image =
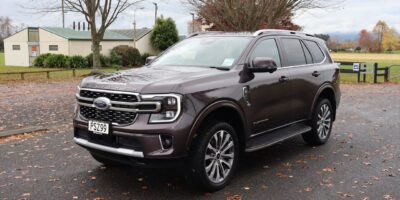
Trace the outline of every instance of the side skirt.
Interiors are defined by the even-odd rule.
[[[245,151],[247,152],[251,152],[259,150],[280,142],[285,140],[302,134],[308,132],[312,130],[311,126],[310,126],[304,122],[294,124],[290,126],[268,133],[251,138],[247,143]]]

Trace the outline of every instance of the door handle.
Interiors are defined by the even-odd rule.
[[[317,71],[314,71],[312,74],[312,76],[317,77],[321,75],[321,73]]]
[[[280,76],[279,82],[283,83],[289,81],[289,77],[283,76],[281,78]]]

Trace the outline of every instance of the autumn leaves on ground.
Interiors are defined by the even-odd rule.
[[[258,152],[242,155],[239,169],[230,185],[223,190],[215,193],[204,193],[193,187],[183,172],[184,168],[168,169],[146,169],[125,167],[121,168],[107,168],[92,159],[88,152],[73,143],[72,128],[71,123],[76,82],[6,84],[0,85],[0,132],[25,127],[38,125],[46,127],[47,131],[10,138],[2,138],[0,142],[0,199],[161,199],[236,199],[400,199],[400,139],[399,135],[400,123],[400,85],[389,84],[371,85],[342,85],[343,95],[332,137],[328,144],[320,147],[308,147],[299,136]]]

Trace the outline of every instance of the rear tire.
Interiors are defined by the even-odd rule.
[[[314,110],[313,118],[311,119],[310,124],[312,126],[312,130],[309,132],[302,135],[305,142],[311,145],[316,146],[322,145],[326,143],[329,139],[331,133],[333,121],[334,112],[333,109],[331,102],[327,99],[321,99],[318,103]]]
[[[225,122],[215,121],[209,121],[199,133],[199,136],[195,139],[190,158],[190,173],[194,182],[207,191],[212,192],[222,189],[230,182],[238,163],[239,153],[239,144],[237,135],[235,129],[229,124]]]

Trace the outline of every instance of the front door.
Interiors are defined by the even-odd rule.
[[[33,66],[33,62],[35,58],[39,56],[40,51],[39,50],[39,45],[30,45],[28,46],[29,50],[28,48],[29,52],[29,62],[30,66]]]
[[[256,135],[265,133],[271,130],[284,125],[292,121],[290,99],[288,98],[290,95],[289,88],[287,82],[290,78],[287,69],[282,68],[281,55],[275,38],[264,38],[259,40],[254,49],[250,54],[248,60],[249,64],[256,57],[266,57],[274,59],[278,66],[278,70],[273,73],[255,73],[255,78],[249,82],[249,95],[251,104],[252,116],[252,135]]]

